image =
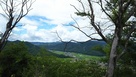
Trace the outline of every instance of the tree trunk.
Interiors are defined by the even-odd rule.
[[[0,52],[1,52],[5,45],[10,34],[11,30],[9,29],[8,29],[3,33],[5,34],[1,37],[0,44]]]
[[[114,73],[114,70],[116,66],[116,62],[117,52],[117,48],[119,40],[119,37],[116,31],[115,34],[112,44],[110,55],[108,67],[106,75],[106,77],[113,77]]]

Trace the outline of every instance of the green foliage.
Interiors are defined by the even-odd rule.
[[[136,75],[135,70],[136,72],[136,50],[135,52],[136,48],[136,44],[132,43],[131,45],[129,42],[129,47],[127,51],[121,58],[118,63],[117,69],[116,70],[116,74],[114,74],[118,76],[116,77],[135,77]],[[121,72],[118,72],[119,71]]]
[[[92,61],[83,61],[85,60],[77,61],[73,59],[71,60],[64,60],[59,58],[51,57],[43,57],[37,56],[37,58],[35,57],[34,61],[35,61],[33,65],[30,67],[32,67],[32,71],[31,71],[34,75],[32,76],[41,77],[100,77],[104,76],[105,73],[105,69],[102,69],[96,62]]]
[[[98,51],[104,54],[105,57],[105,53],[103,49],[104,46],[98,45],[91,48],[93,49],[91,50]],[[106,46],[106,45],[105,44],[105,46]]]
[[[24,42],[19,42],[21,43],[11,43],[7,46],[5,48],[0,54],[0,70],[1,68],[0,73],[1,76],[0,77],[11,77],[11,75],[17,76],[18,77],[22,77],[22,73],[25,68],[26,70],[30,60],[30,55],[29,57],[26,46],[22,43]]]
[[[60,58],[56,57],[46,50],[47,49],[41,48],[38,54],[36,55],[31,55],[28,51],[27,45],[26,47],[24,43],[25,42],[19,42],[17,43],[12,43],[8,44],[4,50],[0,53],[0,77],[9,77],[13,76],[18,77],[101,77],[105,75],[106,70],[106,66],[101,65],[100,66],[99,61],[101,64],[102,60],[97,60],[94,58],[89,60],[74,58]],[[129,50],[129,52],[124,55],[119,61],[117,65],[117,67],[115,71],[115,77],[133,77],[136,75],[135,71],[136,67],[136,52],[134,51]],[[110,45],[108,44],[103,47],[99,46],[96,46],[93,48],[101,51],[105,51],[105,52],[108,56],[110,49]],[[136,47],[135,47],[136,45],[132,43],[128,44],[130,45],[132,49],[135,49]],[[129,76],[128,74],[129,72]],[[107,60],[106,61],[107,63]]]
[[[90,61],[78,60],[71,58],[72,59],[60,58],[55,57],[48,52],[47,51],[46,49],[42,48],[37,55],[31,55],[26,51],[28,51],[26,46],[25,46],[23,42],[19,42],[17,43],[11,43],[4,49],[0,55],[0,72],[1,76],[0,77],[9,77],[13,76],[18,77],[99,77],[104,75],[105,71],[106,70],[102,68],[94,61]]]
[[[84,17],[82,16],[90,16],[90,14],[85,12],[75,12],[76,15]]]

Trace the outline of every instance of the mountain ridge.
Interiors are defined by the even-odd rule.
[[[62,55],[50,52],[51,51],[46,50],[46,49],[39,46],[33,44],[29,42],[25,41],[15,40],[17,41],[8,41],[7,44],[4,49],[5,49],[9,47],[9,45],[14,44],[20,45],[18,44],[23,43],[26,47],[29,53],[35,56],[36,55],[40,54],[40,53],[44,52],[44,56],[52,56],[62,58],[69,58],[69,56]]]
[[[102,47],[106,45],[107,44],[103,41],[102,41],[92,40],[94,41],[90,40],[89,41],[81,42],[29,42],[31,43],[38,46],[43,47],[49,50],[59,51],[68,52],[72,52],[85,54],[89,55],[100,56],[106,55],[102,52],[97,50],[96,52],[96,50],[92,50],[93,47],[97,46],[101,46]]]

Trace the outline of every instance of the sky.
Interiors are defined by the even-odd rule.
[[[76,10],[69,4],[71,4],[75,6],[81,10],[82,10],[81,5],[82,4],[79,4],[77,0],[36,0],[32,6],[33,9],[30,11],[28,15],[21,19],[22,20],[18,23],[22,25],[23,26],[16,25],[18,26],[14,28],[9,38],[9,40],[13,40],[11,41],[17,40],[33,42],[53,42],[60,41],[60,36],[63,41],[75,40],[80,41],[86,41],[90,39],[90,38],[87,37],[82,33],[78,30],[71,26],[71,24],[76,25],[73,19],[71,18],[73,18],[80,24],[81,28],[83,28],[82,30],[89,34],[96,32],[87,28],[85,27],[90,26],[89,21],[86,17],[80,17],[75,14]],[[3,20],[3,22],[0,22],[1,27],[0,28],[0,32],[4,32],[5,30],[5,25],[7,20],[4,17],[0,16],[0,20]],[[94,4],[95,8],[96,8],[95,12],[98,16],[97,21],[101,21],[100,17],[103,17],[103,14],[96,9],[99,8],[99,7]],[[94,37],[101,38],[97,35],[94,35]],[[84,2],[86,6],[88,5],[86,4],[88,3]],[[58,33],[59,37],[57,36],[56,32]],[[81,0],[84,1],[86,0]],[[1,13],[1,9],[0,11]]]

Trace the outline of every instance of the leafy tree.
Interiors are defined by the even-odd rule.
[[[90,8],[89,9],[88,11],[85,7],[87,5],[83,3],[82,0],[78,0],[78,1],[81,5],[83,8],[82,10],[78,10],[73,4],[72,6],[77,10],[76,14],[79,16],[87,16],[90,21],[90,25],[92,26],[88,27],[96,31],[95,32],[91,34],[88,34],[82,30],[80,26],[76,20],[73,20],[76,22],[77,26],[73,25],[73,26],[83,33],[88,37],[92,39],[96,39],[98,38],[93,38],[92,35],[97,34],[108,44],[110,44],[110,51],[109,62],[106,77],[113,77],[115,68],[117,63],[117,62],[123,54],[127,52],[128,44],[128,43],[132,38],[135,39],[136,27],[135,22],[131,20],[129,20],[132,16],[136,17],[136,1],[134,0],[101,0],[95,1],[91,0],[87,0],[89,6],[86,8]],[[100,5],[101,10],[107,17],[109,21],[112,25],[113,26],[109,25],[107,26],[106,24],[103,26],[97,22],[96,21],[96,14],[94,12],[95,9],[92,3],[94,3],[93,2],[98,4],[99,5]],[[106,36],[103,32],[108,29],[112,29],[113,31],[112,36],[113,34],[112,38],[106,38]],[[122,47],[123,50],[120,53],[119,49]],[[124,43],[124,45],[120,43],[123,41],[121,40],[125,40]]]
[[[10,36],[10,34],[14,28],[15,27],[16,27],[19,22],[22,18],[28,14],[28,13],[32,8],[31,7],[34,1],[30,0],[20,0],[22,1],[14,0],[0,0],[0,4],[1,8],[3,11],[4,12],[0,14],[5,17],[8,21],[5,28],[6,28],[4,33],[0,34],[3,36],[0,36],[1,37],[0,42],[0,52],[1,52],[3,48],[4,48],[9,36]]]
[[[29,63],[31,59],[31,58],[27,50],[27,47],[23,44],[25,43],[22,42],[18,43],[12,43],[8,44],[0,54],[0,66],[1,70],[0,72],[1,76],[0,77],[11,77],[13,75],[18,77],[22,77],[22,75],[24,71],[24,69],[28,69]]]
[[[30,76],[35,76],[40,77],[38,76],[45,77],[99,77],[104,76],[105,72],[105,69],[101,68],[96,62],[90,61],[86,61],[80,60],[82,61],[76,61],[65,59],[66,60],[59,58],[49,56],[51,57],[42,57],[44,56],[40,57],[38,55],[37,59],[35,56],[34,63],[31,67],[32,67],[31,69],[32,75]]]

